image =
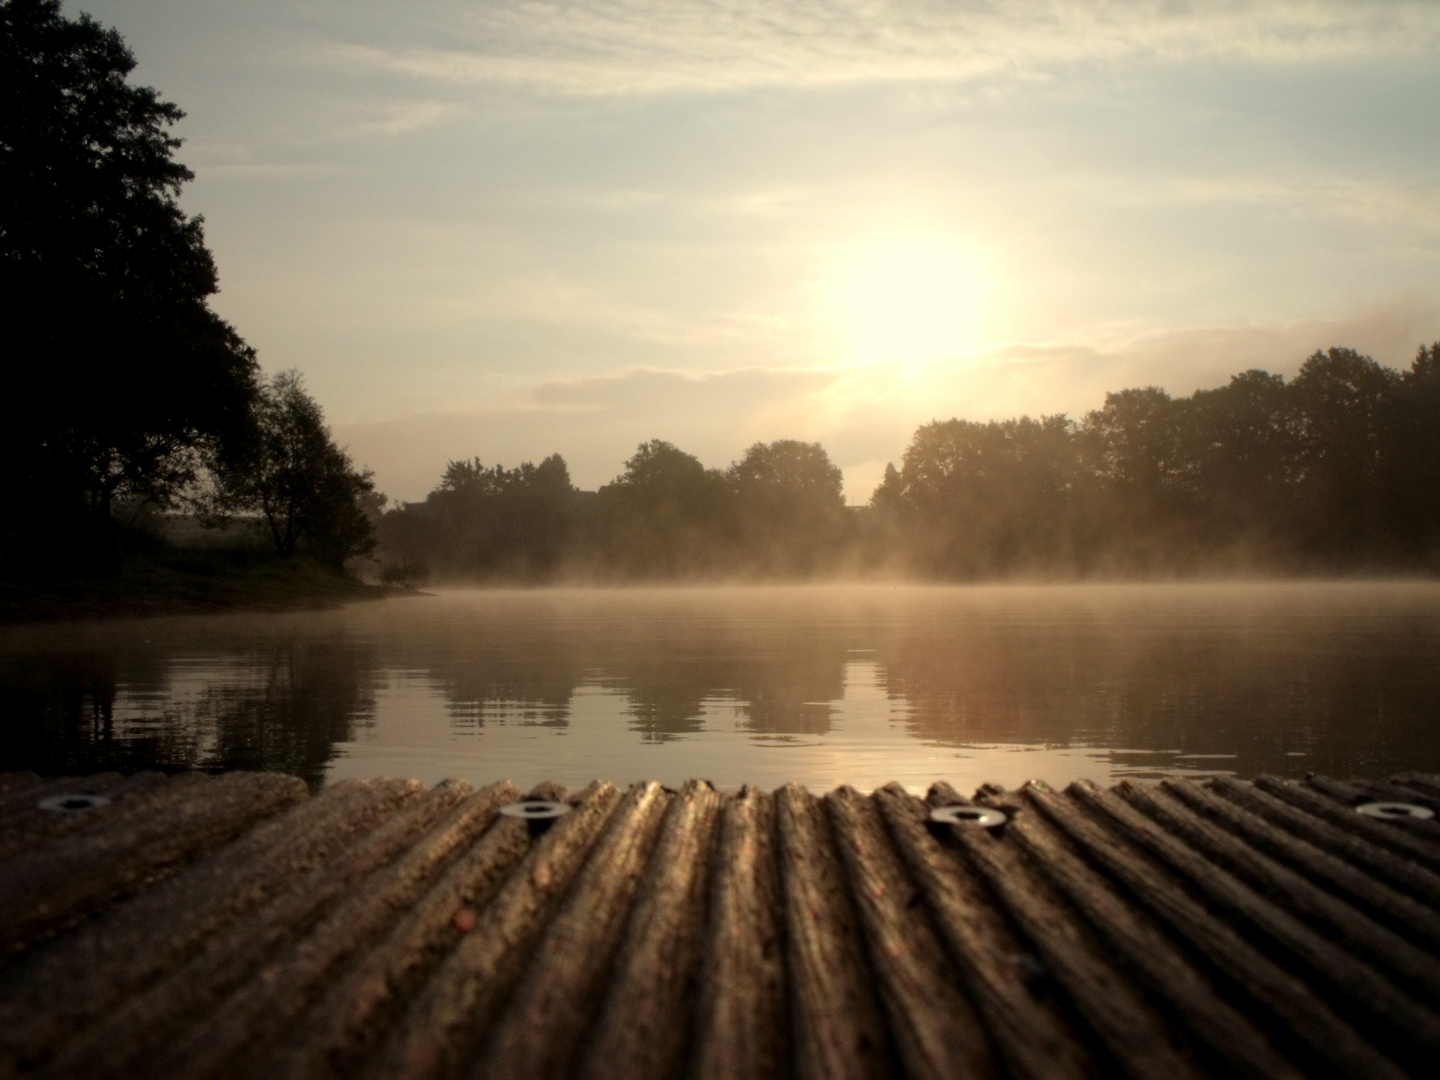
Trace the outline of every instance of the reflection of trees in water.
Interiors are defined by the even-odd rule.
[[[559,728],[568,726],[573,693],[581,684],[583,670],[569,658],[560,655],[520,662],[491,658],[466,658],[457,664],[429,668],[429,674],[442,688],[450,715],[457,726],[482,728],[487,721],[518,721],[526,725]]]
[[[1211,768],[1238,771],[1369,773],[1434,766],[1435,702],[1440,701],[1440,633],[1431,599],[1409,603],[1394,589],[1269,593],[1258,589],[919,593],[907,599],[866,593],[857,605],[828,608],[809,596],[786,607],[765,597],[721,592],[675,602],[660,596],[565,594],[487,598],[443,618],[399,605],[309,622],[256,641],[252,623],[157,624],[153,646],[121,626],[72,643],[61,631],[38,631],[0,659],[0,767],[55,774],[197,766],[286,769],[317,782],[337,750],[375,713],[377,682],[388,671],[415,673],[461,728],[500,723],[564,727],[577,716],[576,691],[618,696],[595,704],[597,714],[626,710],[634,738],[651,743],[737,730],[757,740],[823,737],[851,705],[866,716],[865,692],[841,708],[850,650],[861,649],[905,723],[894,734],[945,746],[998,744],[1142,751],[1116,760],[1128,769]],[[1238,757],[1176,760],[1175,753]]]
[[[822,735],[829,732],[833,717],[832,703],[843,697],[846,653],[841,643],[834,648],[820,652],[811,651],[798,663],[772,662],[750,666],[740,674],[736,692],[748,731],[766,735]]]
[[[631,718],[630,727],[647,743],[660,743],[680,736],[698,733],[704,728],[707,702],[724,695],[725,677],[722,665],[690,659],[639,658],[616,669],[607,668],[602,682],[606,688],[626,695]]]
[[[845,645],[838,637],[805,642],[744,633],[742,628],[659,623],[612,633],[567,634],[565,624],[535,619],[523,635],[477,634],[483,645],[424,656],[423,670],[440,688],[458,724],[482,726],[488,721],[516,722],[563,728],[570,723],[573,694],[587,683],[626,697],[632,728],[646,742],[661,742],[703,731],[708,713],[728,707],[740,716],[743,728],[760,734],[813,735],[829,731],[833,702],[843,696]]]
[[[1119,631],[1115,626],[1081,622],[1066,627],[1004,626],[943,643],[912,636],[889,641],[879,654],[882,685],[890,696],[906,699],[912,707],[908,727],[914,736],[947,745],[1005,743],[1103,747],[1157,752],[1132,761],[1137,768],[1212,767],[1251,776],[1266,771],[1386,772],[1433,760],[1435,702],[1440,700],[1440,666],[1417,663],[1422,643],[1361,644],[1346,628],[1265,624],[1241,628]]]
[[[0,663],[0,692],[5,703],[4,723],[0,727],[0,743],[3,747],[4,770],[29,769],[47,776],[111,770],[128,772],[153,766],[155,746],[114,739],[114,707],[117,685],[122,679],[120,658],[102,651],[48,657],[43,660],[27,656],[7,656]],[[162,682],[157,671],[127,671],[143,684],[156,685]]]
[[[622,658],[607,667],[605,685],[628,695],[633,728],[648,742],[660,742],[703,730],[708,710],[730,703],[747,731],[768,735],[815,735],[829,732],[833,713],[832,702],[843,696],[845,652],[842,645],[814,654],[743,658],[709,662],[683,657],[628,661]]]
[[[278,646],[266,661],[254,664],[253,680],[223,681],[207,685],[196,704],[193,723],[203,738],[214,739],[200,760],[207,767],[264,769],[291,772],[318,786],[337,743],[354,740],[356,724],[374,716],[376,677],[373,651],[337,643],[300,641]]]
[[[357,721],[374,714],[375,665],[371,651],[333,643],[293,641],[262,655],[250,654],[215,663],[226,670],[160,649],[118,653],[99,651],[42,657],[10,657],[0,669],[0,694],[6,702],[7,720],[3,730],[5,768],[25,768],[49,775],[158,768],[261,769],[291,772],[318,786],[337,743],[353,739]]]

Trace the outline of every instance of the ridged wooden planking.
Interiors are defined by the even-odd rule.
[[[1379,819],[1356,811],[1365,801],[1405,801],[1440,812],[1440,776],[1411,772],[1385,780],[1197,780],[980,790],[974,800],[1008,816],[999,828],[937,823],[931,809],[967,801],[941,781],[923,799],[893,784],[868,795],[843,787],[822,797],[797,786],[723,793],[706,784],[534,788],[527,796],[566,802],[572,810],[548,824],[499,814],[523,794],[511,784],[340,782],[312,798],[293,777],[241,774],[0,779],[0,1077],[312,1078],[792,1078],[1387,1077],[1432,1076],[1440,1041],[1440,819]],[[59,813],[37,805],[56,793],[103,796],[94,808]]]

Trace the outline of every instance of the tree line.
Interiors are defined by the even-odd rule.
[[[1077,421],[1063,415],[981,422],[954,419],[922,425],[863,508],[844,505],[840,472],[819,444],[788,440],[756,444],[727,469],[708,469],[695,457],[660,439],[641,444],[616,479],[592,493],[576,490],[560,455],[512,469],[454,460],[425,501],[399,505],[378,522],[382,553],[391,580],[640,580],[709,577],[795,578],[895,573],[945,581],[1011,577],[1068,578],[1250,572],[1432,571],[1440,567],[1440,342],[1421,349],[1404,373],[1343,347],[1309,356],[1293,380],[1256,369],[1237,374],[1224,386],[1177,398],[1154,386],[1107,393],[1104,406]]]
[[[208,304],[219,283],[200,217],[185,214],[178,196],[193,174],[175,159],[178,107],[127,81],[136,61],[119,35],[85,15],[64,19],[58,0],[0,0],[0,298],[12,407],[0,432],[0,450],[13,467],[9,497],[0,506],[0,554],[10,568],[109,566],[141,512],[188,510],[217,527],[241,517],[261,521],[279,557],[305,554],[338,570],[378,545],[389,580],[633,580],[714,577],[800,578],[888,572],[944,579],[1259,571],[1433,570],[1440,566],[1440,343],[1423,348],[1403,373],[1343,347],[1310,356],[1293,380],[1252,369],[1222,387],[1175,399],[1156,387],[1121,390],[1079,421],[1060,415],[980,423],[953,419],[923,425],[863,509],[845,507],[840,474],[821,445],[792,440],[755,444],[726,469],[707,468],[694,456],[660,439],[641,444],[616,478],[595,492],[577,491],[559,454],[511,469],[474,460],[451,462],[428,498],[380,513],[385,498],[331,437],[320,409],[293,371],[262,379],[255,352]]]
[[[152,90],[126,81],[137,63],[119,34],[84,15],[66,20],[57,0],[0,1],[0,303],[12,405],[0,433],[0,450],[15,471],[0,517],[0,549],[9,565],[33,569],[101,568],[115,561],[127,524],[144,511],[192,509],[214,525],[240,515],[262,518],[282,557],[304,552],[335,568],[373,548],[374,484],[330,438],[320,410],[293,371],[262,380],[255,352],[207,302],[218,290],[218,271],[204,240],[203,218],[186,214],[177,200],[193,173],[173,157],[181,142],[168,131],[185,114]]]
[[[806,577],[837,570],[853,525],[844,505],[841,473],[820,445],[792,440],[756,444],[726,470],[707,468],[695,457],[658,438],[640,445],[619,476],[593,493],[576,490],[560,454],[510,469],[484,466],[479,459],[450,462],[436,488],[421,502],[401,504],[379,520],[381,551],[392,581],[417,581],[432,574],[445,579],[551,580],[562,577],[604,581],[755,575],[780,578]]]
[[[1106,575],[1252,570],[1291,572],[1436,569],[1440,564],[1440,349],[1440,342],[1423,348],[1403,374],[1345,347],[1310,355],[1293,380],[1256,369],[1237,374],[1224,386],[1177,398],[1154,386],[1106,394],[1105,405],[1077,422],[1062,415],[983,423],[949,420],[919,428],[898,469],[891,467],[870,502],[913,572],[960,578],[1013,574]]]

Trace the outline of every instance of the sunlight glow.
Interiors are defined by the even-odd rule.
[[[932,239],[896,239],[867,250],[843,279],[837,297],[839,312],[849,331],[853,362],[860,364],[893,362],[914,363],[963,356],[977,350],[980,283],[973,260],[957,247]]]

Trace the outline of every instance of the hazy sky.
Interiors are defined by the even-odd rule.
[[[1098,408],[1106,391],[1151,382],[1183,395],[1252,365],[1290,374],[1314,348],[1347,343],[1400,367],[1440,329],[1440,3],[1354,0],[1164,1],[603,0],[599,2],[408,0],[65,0],[120,30],[140,58],[137,77],[186,109],[180,158],[198,173],[184,204],[205,216],[223,287],[214,304],[259,351],[265,369],[301,368],[339,436],[392,497],[423,498],[450,457],[513,465],[559,450],[582,488],[608,481],[640,440],[660,436],[720,467],[756,440],[818,439],[845,470],[848,497],[862,502],[920,423],[957,416],[976,419]]]

